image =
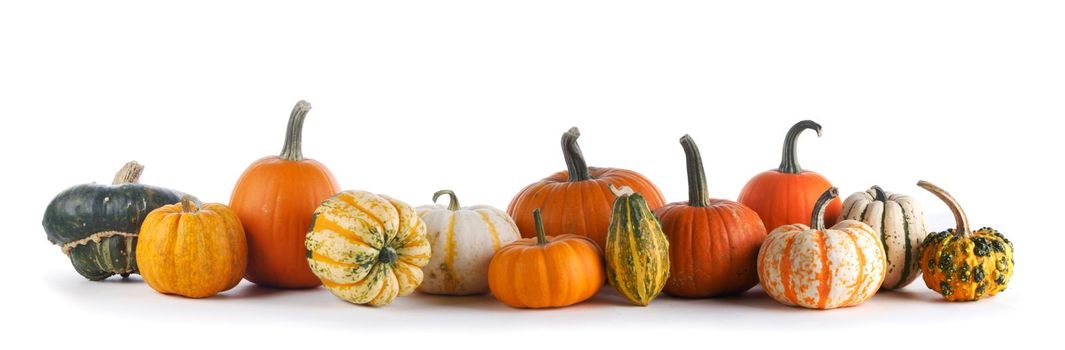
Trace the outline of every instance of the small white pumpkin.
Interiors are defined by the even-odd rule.
[[[919,267],[920,247],[928,231],[923,211],[910,196],[886,192],[876,185],[868,190],[852,194],[845,200],[839,221],[848,220],[857,220],[868,224],[878,236],[884,248],[887,262],[887,274],[881,288],[896,289],[904,287],[916,279],[921,273]]]
[[[433,194],[434,203],[442,194],[450,197],[449,206],[437,205],[421,206],[416,209],[419,216],[426,223],[429,239],[433,252],[428,264],[423,267],[424,279],[418,290],[432,294],[455,295],[466,295],[484,293],[489,291],[487,277],[489,263],[499,248],[520,238],[518,229],[512,218],[505,212],[490,206],[460,207],[456,194],[449,190],[441,190]]]

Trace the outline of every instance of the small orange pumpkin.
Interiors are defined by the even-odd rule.
[[[606,275],[601,253],[595,243],[583,236],[568,234],[552,237],[546,236],[542,221],[540,210],[536,209],[533,214],[537,235],[535,239],[521,239],[508,244],[497,251],[489,264],[488,277],[489,287],[496,299],[510,306],[518,308],[548,308],[569,306],[586,300],[595,295],[604,282]]]
[[[187,195],[177,204],[167,205],[152,211],[145,219],[141,227],[136,255],[141,275],[150,287],[161,293],[179,295],[192,298],[203,298],[231,289],[239,283],[244,276],[247,260],[247,246],[241,223],[234,212],[224,204],[208,203],[199,208]]]
[[[508,214],[515,218],[515,222],[522,236],[526,238],[535,237],[537,233],[534,221],[525,214],[539,208],[544,208],[546,218],[543,224],[548,236],[576,233],[588,236],[600,247],[604,247],[614,201],[614,196],[608,186],[612,184],[618,188],[626,186],[644,196],[651,211],[666,203],[660,191],[649,179],[634,171],[624,169],[588,167],[577,143],[580,132],[575,126],[562,135],[562,147],[568,170],[558,172],[523,189],[514,197],[507,210]]]
[[[757,254],[768,233],[757,213],[743,205],[729,200],[709,198],[704,170],[699,150],[691,137],[686,134],[680,141],[686,155],[689,191],[689,201],[668,204],[655,211],[660,220],[662,228],[669,240],[670,275],[664,290],[671,295],[683,297],[710,297],[742,293],[758,283],[757,268]]]
[[[311,107],[306,101],[299,101],[292,110],[284,146],[280,156],[269,156],[258,160],[248,167],[238,181],[232,193],[230,205],[240,218],[247,236],[249,253],[247,275],[248,280],[260,285],[281,288],[305,288],[318,286],[322,283],[311,271],[306,261],[305,235],[311,224],[311,217],[318,205],[341,190],[331,172],[322,164],[314,160],[303,158],[301,147],[303,121]]]
[[[770,230],[782,226],[805,221],[810,218],[815,200],[826,190],[833,186],[826,178],[815,172],[802,169],[798,164],[796,152],[796,142],[800,134],[807,129],[814,130],[821,136],[821,125],[813,121],[805,120],[799,122],[790,128],[784,141],[782,161],[778,168],[760,173],[749,181],[741,191],[737,201],[758,213],[765,227]],[[842,203],[837,197],[827,204],[826,213],[826,225],[831,226],[836,223],[842,208]]]

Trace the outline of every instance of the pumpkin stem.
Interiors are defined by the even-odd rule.
[[[536,230],[537,244],[542,245],[547,244],[548,242],[542,220],[541,209],[537,208],[533,212],[534,221]]]
[[[684,150],[686,159],[689,196],[688,205],[695,207],[704,207],[708,205],[709,197],[704,168],[699,150],[693,139],[689,135],[685,135],[679,140]]]
[[[434,204],[440,196],[444,195],[448,195],[450,199],[448,207],[448,210],[452,211],[456,211],[461,208],[458,201],[457,197],[453,191],[444,189],[446,190],[441,190],[434,193],[432,199]]]
[[[311,107],[309,103],[301,99],[293,108],[291,112],[284,145],[279,158],[292,161],[301,161],[304,159],[302,153],[302,131],[305,118]]]
[[[877,201],[881,202],[885,202],[889,199],[886,193],[883,189],[876,185],[874,185],[871,189],[875,191],[875,196],[874,200]]]
[[[195,213],[199,211],[199,209],[195,203],[192,199],[192,197],[188,195],[183,195],[180,201],[181,208],[183,213]]]
[[[944,202],[952,212],[956,221],[956,230],[955,234],[967,237],[971,234],[969,223],[966,214],[954,197],[940,187],[923,180],[921,180],[916,185],[932,193]]]
[[[133,184],[138,183],[141,175],[144,169],[144,166],[135,161],[130,161],[123,166],[116,174],[112,183],[113,185],[124,184],[128,183]]]
[[[825,217],[825,212],[828,205],[832,200],[838,196],[838,189],[835,187],[831,187],[824,192],[823,192],[816,202],[814,207],[810,226],[816,230],[820,231],[826,229],[824,215]]]
[[[577,143],[580,133],[577,127],[571,127],[562,137],[562,146],[568,173],[568,181],[571,182],[590,180],[591,176],[587,165],[581,150]]]
[[[619,197],[628,195],[632,195],[636,192],[630,188],[632,187],[626,186],[617,187],[613,184],[608,184],[608,187],[613,194],[617,197]]]
[[[778,172],[790,174],[798,174],[803,171],[798,163],[796,148],[798,136],[805,130],[809,129],[817,131],[818,138],[821,136],[821,125],[811,120],[804,120],[797,123],[790,128],[785,138],[782,155],[782,161],[778,168]]]

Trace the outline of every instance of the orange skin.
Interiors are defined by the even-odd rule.
[[[627,185],[635,192],[643,194],[651,211],[660,207],[666,202],[659,189],[652,182],[642,175],[634,171],[622,169],[588,167],[592,178],[588,180],[568,182],[569,171],[561,171],[528,186],[518,193],[508,207],[507,213],[515,218],[515,222],[522,236],[528,238],[537,236],[532,216],[525,215],[537,208],[543,209],[544,225],[547,235],[559,235],[571,232],[582,232],[600,247],[605,246],[605,240],[608,229],[615,196],[609,189],[610,183],[619,188]]]
[[[282,159],[277,156],[269,156],[254,162],[243,174],[238,181],[231,196],[231,206],[243,224],[248,244],[248,263],[246,279],[260,285],[279,288],[306,288],[318,286],[322,283],[311,271],[307,263],[304,242],[314,212],[318,205],[340,191],[339,185],[330,171],[319,162],[309,159],[295,161]]]
[[[496,299],[512,307],[519,308],[548,308],[569,306],[586,300],[595,295],[606,279],[606,274],[599,248],[587,237],[570,234],[565,234],[555,237],[546,237],[546,243],[540,245],[535,238],[520,239],[505,246],[495,253],[490,263],[488,274],[489,287]]]
[[[662,228],[670,243],[670,276],[663,291],[674,296],[692,298],[731,295],[742,293],[758,283],[757,260],[759,250],[767,235],[766,230],[756,212],[736,202],[710,198],[705,207],[690,206],[688,201],[671,203],[654,211],[660,220]]]
[[[832,186],[826,178],[814,171],[803,171],[798,174],[787,174],[774,169],[763,172],[751,179],[742,190],[737,201],[757,212],[765,226],[770,231],[781,226],[797,223],[806,223],[810,218],[816,201],[823,192]],[[825,216],[825,224],[830,227],[836,224],[842,208],[842,202],[836,197],[827,206]]]

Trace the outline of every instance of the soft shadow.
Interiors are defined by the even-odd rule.
[[[914,291],[902,289],[894,290],[890,290],[880,289],[874,297],[875,298],[890,300],[913,301],[917,301],[941,303],[950,303],[938,294],[930,290]]]

